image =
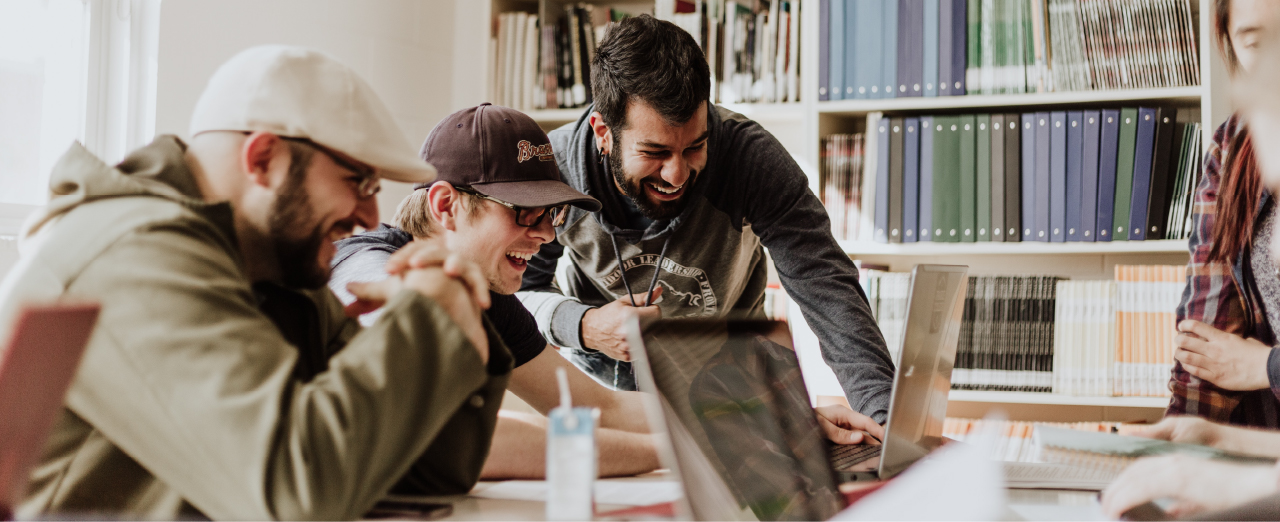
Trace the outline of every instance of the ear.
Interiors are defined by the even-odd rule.
[[[450,183],[441,181],[433,184],[428,188],[427,201],[428,211],[432,219],[447,231],[456,231],[458,217],[466,210],[462,208],[461,195]]]
[[[602,151],[606,154],[612,153],[611,149],[612,143],[610,131],[609,127],[604,123],[602,115],[597,111],[593,111],[589,117],[588,122],[592,129],[596,143],[596,147],[598,151]]]
[[[270,177],[270,169],[271,163],[282,149],[286,148],[284,142],[274,134],[258,131],[249,135],[242,144],[240,155],[240,167],[251,183],[268,189],[272,184]]]

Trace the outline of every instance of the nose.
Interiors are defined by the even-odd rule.
[[[555,239],[555,230],[552,222],[549,210],[548,212],[537,226],[532,227],[528,227],[528,233],[531,238],[538,240],[543,244],[551,242]]]
[[[688,181],[690,174],[689,162],[681,155],[677,154],[664,164],[660,177],[669,184],[677,187],[682,186]]]
[[[358,225],[367,230],[371,230],[377,227],[379,223],[379,215],[376,195],[370,197],[358,199],[353,217]]]

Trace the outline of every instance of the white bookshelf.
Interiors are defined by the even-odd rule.
[[[809,176],[811,189],[817,194],[821,139],[835,133],[864,132],[866,113],[881,112],[891,116],[973,112],[1021,112],[1097,106],[1115,107],[1156,104],[1200,107],[1206,145],[1214,130],[1230,113],[1226,70],[1211,42],[1212,0],[1198,0],[1201,74],[1201,85],[1170,88],[862,100],[817,101],[819,34],[817,0],[802,0],[800,102],[767,104],[730,104],[725,107],[756,120],[779,139]],[[1187,241],[1179,240],[1080,243],[1003,242],[887,244],[844,240],[839,244],[854,259],[890,266],[893,271],[908,271],[916,263],[947,263],[968,264],[972,275],[1047,273],[1079,279],[1111,279],[1116,264],[1180,264],[1188,262]],[[1159,417],[1168,401],[1164,398],[1132,397],[1080,397],[1049,394],[953,391],[950,403],[956,415],[976,415],[1000,409],[1016,420],[1151,420]],[[816,339],[806,325],[794,303],[789,316],[812,395],[840,394],[834,375],[811,374],[811,367],[823,367]],[[531,0],[491,0],[466,9],[490,19],[502,11],[517,9],[537,12],[538,2]],[[536,121],[548,130],[578,119],[583,109],[556,109],[530,112]],[[488,83],[488,69],[470,78],[468,85],[483,92]],[[588,0],[596,5],[650,3]],[[458,38],[477,43],[480,39],[463,35]],[[454,59],[473,59],[474,51],[469,54]]]

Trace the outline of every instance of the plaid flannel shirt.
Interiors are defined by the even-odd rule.
[[[1177,320],[1194,319],[1229,333],[1274,345],[1274,337],[1264,313],[1248,261],[1247,252],[1239,256],[1234,264],[1209,261],[1221,170],[1230,142],[1245,130],[1234,114],[1216,130],[1204,163],[1204,174],[1197,188],[1192,211],[1193,228],[1189,241],[1188,281],[1176,313]],[[1275,428],[1280,426],[1277,413],[1280,409],[1280,403],[1270,389],[1245,392],[1225,390],[1191,375],[1175,360],[1169,385],[1173,394],[1166,415],[1183,414],[1201,416],[1213,421]],[[1262,204],[1254,222],[1260,219]]]

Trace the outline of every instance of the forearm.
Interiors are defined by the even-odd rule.
[[[611,391],[606,394],[610,399],[608,404],[601,408],[601,418],[600,423],[601,427],[634,433],[647,433],[651,432],[646,416],[641,392],[621,391]]]
[[[546,419],[539,416],[502,412],[499,417],[493,443],[481,473],[481,478],[485,480],[514,479],[545,479],[546,461]],[[657,469],[659,465],[655,442],[651,435],[631,433],[601,427],[596,433],[599,461],[599,477],[636,475]]]
[[[1226,425],[1216,425],[1218,432],[1214,440],[1210,441],[1211,446],[1220,449],[1233,452],[1270,457],[1280,458],[1280,432],[1275,431]]]

